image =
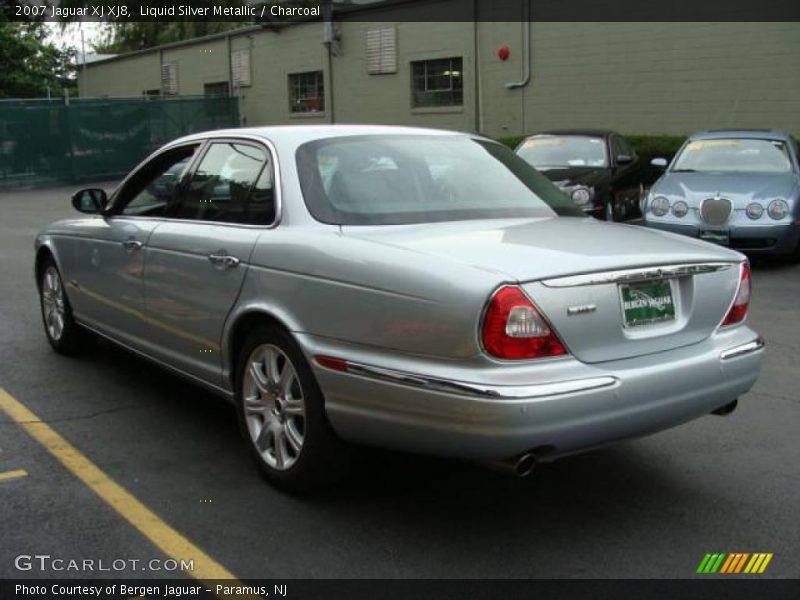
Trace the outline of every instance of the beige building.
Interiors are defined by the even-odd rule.
[[[319,20],[271,28],[256,26],[221,35],[187,41],[91,63],[79,80],[83,96],[110,96],[233,94],[239,97],[243,124],[252,125],[331,122],[403,124],[485,132],[496,137],[517,135],[547,128],[578,127],[608,128],[631,134],[687,134],[699,129],[734,127],[775,127],[800,132],[800,23],[581,23],[472,21],[468,22],[409,22],[409,6],[369,9],[369,21],[357,13],[337,17],[331,31]],[[444,10],[463,11],[462,0],[440,0]],[[491,10],[491,3],[481,3],[482,10]]]

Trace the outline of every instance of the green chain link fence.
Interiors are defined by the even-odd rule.
[[[34,186],[119,179],[150,153],[165,143],[189,133],[236,126],[239,122],[237,100],[231,97],[178,97],[166,99],[92,99],[18,100],[0,101],[0,187]]]

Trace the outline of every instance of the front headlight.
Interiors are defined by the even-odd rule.
[[[749,204],[746,208],[746,216],[752,220],[756,220],[760,218],[763,214],[764,210],[763,206],[759,203],[754,202]]]
[[[669,211],[670,207],[670,203],[667,197],[659,196],[654,198],[650,204],[650,209],[653,215],[661,217],[666,215]]]
[[[682,201],[676,201],[672,206],[672,213],[675,217],[679,218],[683,218],[688,212],[688,206],[686,202]]]
[[[786,217],[789,211],[788,204],[784,200],[778,199],[772,201],[769,205],[767,210],[768,214],[772,219],[776,220],[780,220]]]
[[[591,188],[583,187],[578,187],[572,191],[570,195],[575,204],[581,206],[588,204],[591,200],[593,195],[593,191]]]

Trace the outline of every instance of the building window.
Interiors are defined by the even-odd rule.
[[[209,83],[204,84],[204,95],[209,96],[223,96],[227,97],[229,94],[228,82],[226,81],[219,82]]]
[[[176,95],[179,93],[178,82],[178,65],[174,62],[161,64],[161,79],[163,95],[168,96]]]
[[[412,62],[412,103],[414,107],[461,106],[463,102],[463,86],[462,57],[432,60],[418,61]]]
[[[245,49],[231,52],[231,67],[233,84],[233,88],[246,87],[251,85],[251,60],[250,51]]]
[[[396,31],[395,27],[388,27],[386,28],[372,29],[367,31],[366,38],[367,64],[367,70],[370,75],[381,74],[392,74],[397,72],[397,52]]]
[[[324,96],[323,71],[289,74],[289,90],[290,112],[295,113],[307,113],[320,112],[324,111]]]

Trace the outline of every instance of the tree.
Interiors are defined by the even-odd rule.
[[[164,44],[223,32],[241,27],[247,23],[234,22],[176,21],[165,22],[112,22],[107,24],[104,38],[99,42],[93,44],[94,51],[100,53],[120,53],[144,49]]]
[[[0,21],[0,97],[40,97],[46,95],[48,87],[52,95],[62,95],[65,88],[75,89],[74,70],[74,50],[62,50],[46,40],[48,32],[43,22],[16,22]]]

